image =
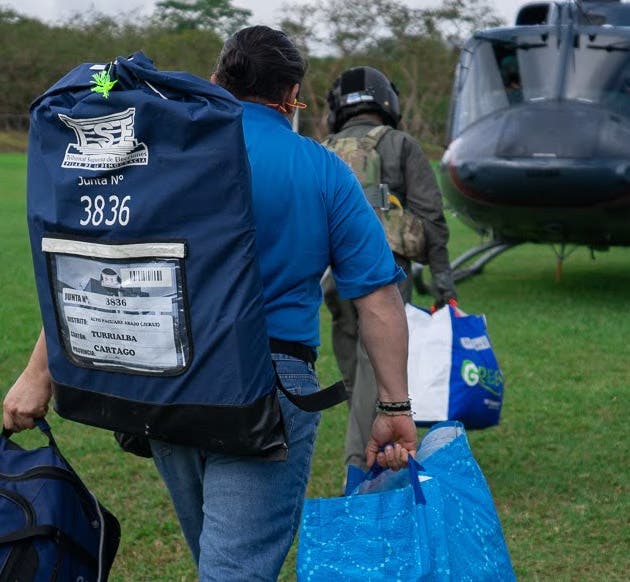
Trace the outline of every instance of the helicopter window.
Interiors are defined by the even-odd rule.
[[[547,21],[550,4],[546,2],[544,3],[530,4],[522,7],[517,14],[516,23],[517,26],[524,25],[532,25],[545,24]]]
[[[519,105],[522,101],[547,99],[552,97],[549,78],[555,78],[558,61],[558,43],[549,41],[549,35],[518,35],[508,39],[484,38],[480,35],[476,37],[478,41],[471,49],[471,54],[465,70],[461,71],[461,83],[454,111],[452,128],[455,136],[480,118],[495,111]]]
[[[503,83],[508,101],[510,105],[522,102],[523,96],[520,72],[516,52],[511,52],[503,55],[499,59],[499,66]]]
[[[586,12],[582,11],[578,13],[578,22],[581,24],[585,24],[595,26],[601,26],[607,23],[607,19],[604,15],[591,12]]]
[[[580,38],[581,42],[575,44],[572,61],[567,70],[565,95],[566,99],[572,99],[605,105],[616,112],[630,117],[630,79],[630,39],[599,35],[595,38],[591,35],[585,34]]]
[[[630,26],[630,12],[625,2],[614,2],[594,2],[578,3],[579,10],[577,14],[579,23],[600,26],[607,24],[615,26]]]
[[[619,76],[614,85],[610,88],[611,90],[606,92],[602,103],[607,106],[613,112],[630,118],[630,67],[627,67]]]
[[[508,102],[499,68],[490,43],[481,41],[475,48],[471,56],[468,70],[463,73],[463,81],[461,91],[458,95],[453,128],[455,135],[480,118],[491,113],[496,110],[508,107]]]

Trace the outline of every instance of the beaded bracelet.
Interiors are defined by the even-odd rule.
[[[411,415],[411,404],[410,399],[402,402],[383,402],[377,399],[376,404],[376,412],[380,414],[391,415]]]

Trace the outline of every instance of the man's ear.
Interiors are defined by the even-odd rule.
[[[288,103],[294,103],[296,100],[300,90],[300,85],[301,84],[298,83],[294,84],[289,93],[289,96]]]
[[[212,73],[210,77],[210,80],[211,82],[216,84],[216,73]]]

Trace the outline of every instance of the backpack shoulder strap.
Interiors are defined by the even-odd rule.
[[[391,128],[387,125],[381,125],[373,128],[365,135],[363,139],[367,140],[369,144],[372,148],[376,148],[378,144],[382,138]]]
[[[362,149],[370,161],[367,166],[373,169],[367,171],[371,173],[371,179],[367,184],[363,184],[365,196],[372,207],[377,208],[383,208],[387,206],[387,201],[384,196],[381,186],[381,157],[377,149],[378,144],[384,135],[389,131],[390,127],[386,125],[382,125],[371,128],[359,141]]]
[[[334,134],[329,134],[320,144],[329,149],[333,148],[336,141],[337,141]]]
[[[355,139],[360,139],[367,140],[370,147],[375,148],[378,144],[383,136],[392,128],[387,125],[381,125],[372,128],[363,136]],[[337,134],[329,134],[320,144],[328,148],[334,148],[335,144],[339,139]]]

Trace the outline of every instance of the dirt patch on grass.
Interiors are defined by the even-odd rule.
[[[0,153],[26,153],[27,149],[28,135],[26,132],[9,131],[0,132]]]

